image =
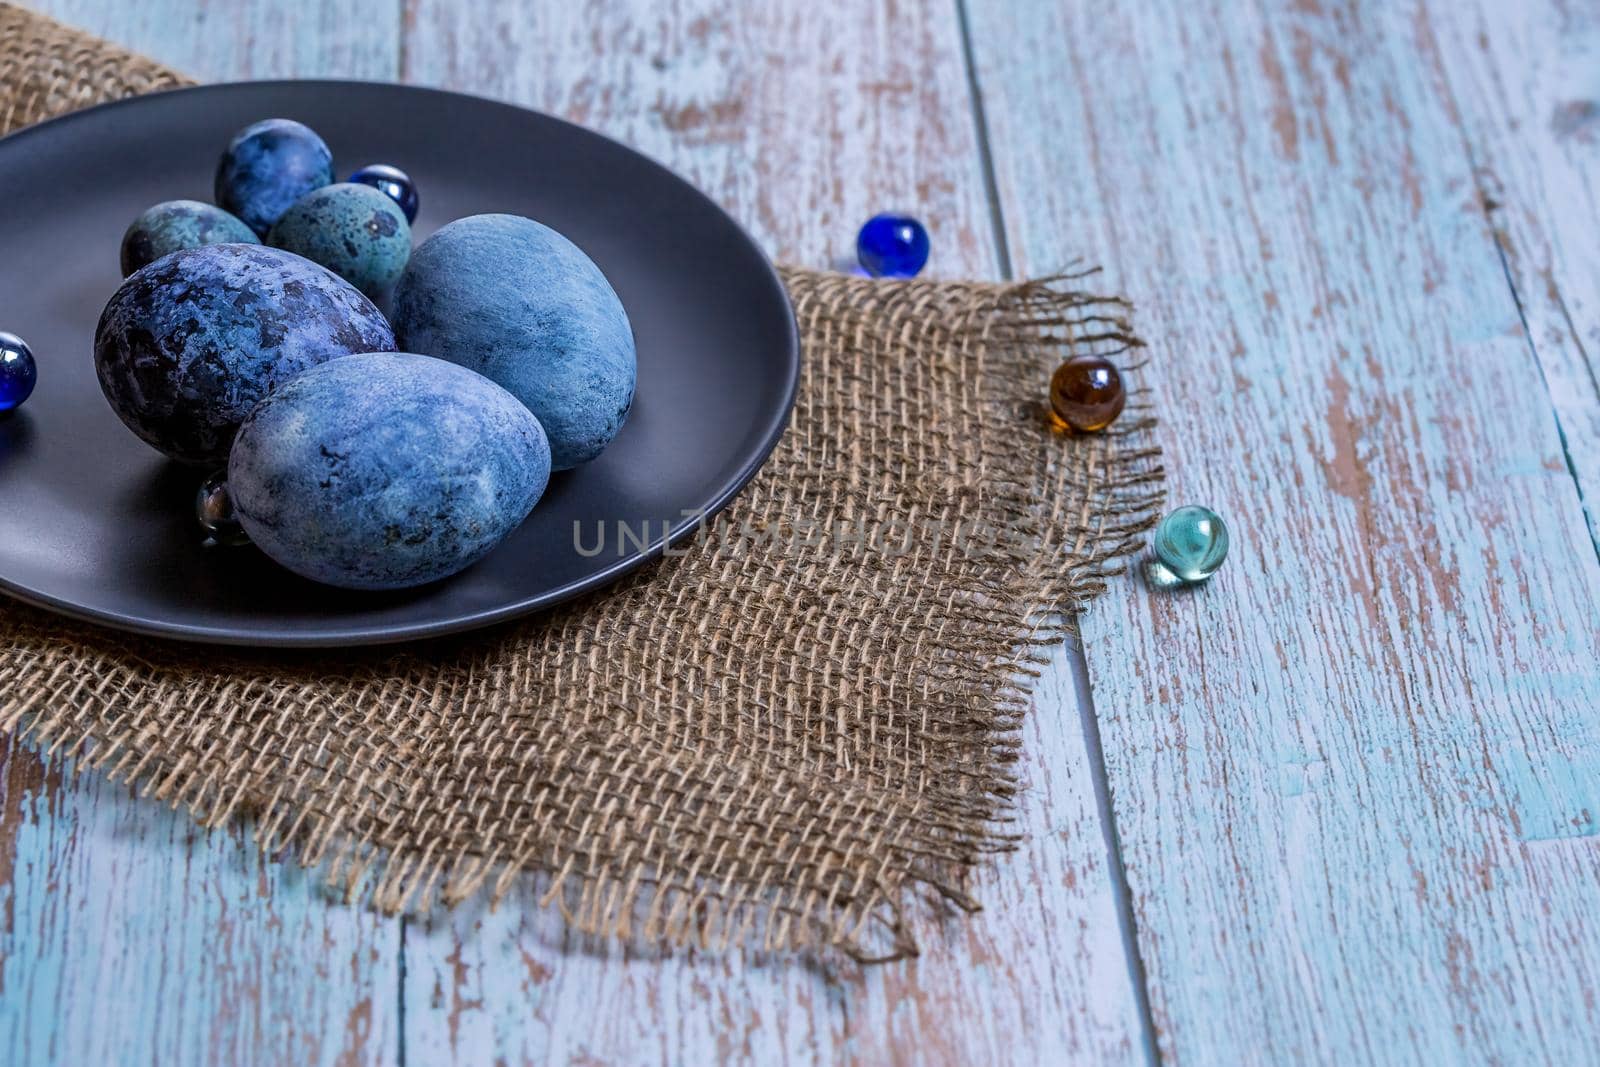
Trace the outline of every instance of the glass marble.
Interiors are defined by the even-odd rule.
[[[1165,517],[1157,527],[1153,540],[1155,559],[1148,572],[1152,582],[1162,587],[1196,583],[1208,579],[1225,560],[1229,546],[1229,537],[1226,525],[1220,516],[1208,508],[1196,505],[1188,505],[1177,509]]]
[[[1050,385],[1050,408],[1057,428],[1071,433],[1090,433],[1102,430],[1114,422],[1123,410],[1126,398],[1123,382],[1115,365],[1106,358],[1095,355],[1079,355],[1071,358],[1062,363],[1053,374]]]
[[[20,337],[8,332],[0,331],[0,415],[18,407],[26,401],[32,393],[37,382],[37,368],[31,349]]]
[[[869,274],[876,277],[909,278],[919,273],[928,261],[931,246],[927,231],[919,221],[908,216],[885,213],[873,217],[860,230],[857,241],[858,261]]]
[[[386,194],[399,205],[406,218],[408,224],[415,222],[419,207],[419,195],[414,182],[406,173],[395,167],[384,164],[374,164],[363,167],[352,174],[348,180],[352,183],[368,185]]]
[[[196,500],[196,514],[198,522],[206,537],[203,543],[206,547],[237,547],[251,542],[238,521],[228,488],[226,470],[219,470],[205,479],[198,490]]]

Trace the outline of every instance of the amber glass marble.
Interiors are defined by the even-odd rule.
[[[1079,355],[1064,361],[1053,374],[1050,386],[1050,405],[1054,422],[1059,429],[1074,433],[1088,433],[1100,431],[1114,422],[1123,410],[1126,397],[1120,374],[1113,363],[1101,356]]]

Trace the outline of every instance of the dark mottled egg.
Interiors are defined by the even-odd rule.
[[[129,227],[123,238],[120,255],[121,270],[125,277],[163,256],[179,250],[221,243],[259,243],[256,234],[238,218],[215,206],[192,200],[174,200],[157,204],[144,211]]]
[[[411,230],[401,206],[383,192],[366,184],[339,183],[316,189],[294,203],[271,229],[267,243],[305,257],[333,271],[370,296],[377,296],[393,286],[405,267],[411,252]]]
[[[156,261],[127,278],[104,309],[95,335],[94,352],[99,382],[114,411],[138,436],[167,455],[182,462],[215,466],[223,463],[241,420],[275,385],[319,363],[352,353],[394,348],[392,332],[378,308],[353,287],[325,269],[291,253],[259,245],[221,244],[179,251]]]
[[[635,341],[624,307],[601,271],[577,246],[552,229],[526,218],[494,213],[463,218],[444,226],[415,250],[394,294],[393,319],[399,347],[468,366],[502,385],[531,409],[548,433],[556,471],[571,468],[596,457],[620,430],[632,406],[636,375]]]
[[[333,183],[332,152],[312,129],[294,120],[276,118],[258,122],[239,132],[229,144],[219,163],[215,179],[215,198],[218,205],[240,218],[259,236],[264,238],[277,220],[296,201],[312,190]]]
[[[407,588],[450,576],[478,561],[523,521],[544,492],[550,472],[550,451],[539,421],[507,391],[464,367],[419,355],[370,352],[325,363],[281,386],[257,407],[240,427],[227,476],[235,512],[252,541],[281,565],[307,578],[344,588],[373,590]]]

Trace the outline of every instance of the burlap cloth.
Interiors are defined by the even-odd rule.
[[[760,475],[685,555],[650,566],[601,593],[517,625],[399,650],[298,655],[222,651],[142,639],[63,620],[0,598],[0,724],[188,810],[207,826],[249,814],[264,846],[324,867],[335,885],[388,911],[454,903],[483,888],[500,895],[525,871],[579,929],[682,943],[836,949],[862,959],[915,952],[905,908],[923,894],[975,909],[966,878],[985,853],[1003,849],[1030,661],[1141,541],[1161,502],[1161,473],[1147,405],[1138,392],[1111,433],[1072,439],[1051,431],[1042,402],[1051,370],[1067,352],[1103,351],[1124,362],[1138,349],[1120,300],[1079,293],[1072,278],[1021,284],[890,282],[786,269],[803,344],[804,369],[792,426]],[[0,4],[0,130],[105,100],[187,83],[173,71],[42,17]]]

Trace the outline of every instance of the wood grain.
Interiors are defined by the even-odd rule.
[[[608,134],[673,167],[735,215],[773,256],[786,262],[822,266],[853,257],[856,229],[871,214],[897,205],[913,207],[930,222],[935,248],[928,271],[946,276],[994,276],[997,268],[954,10],[939,0],[853,0],[834,9],[802,0],[736,6],[711,0],[599,0],[579,5],[530,0],[405,0],[402,77],[406,82],[471,91],[545,110]]]
[[[37,1067],[52,1064],[349,1064],[394,1062],[398,1050],[399,924],[330,901],[314,875],[266,859],[248,844],[248,826],[206,834],[187,817],[93,775],[73,777],[67,760],[42,765],[32,753],[11,749],[0,771],[0,1062]]]
[[[1459,6],[1431,0],[1421,13],[1436,47],[1434,67],[1446,81],[1475,167],[1476,181],[1553,403],[1568,463],[1583,498],[1591,533],[1600,551],[1600,244],[1590,238],[1600,211],[1600,134],[1600,8],[1545,0],[1515,6],[1488,0]]]
[[[546,1062],[574,1056],[593,1062],[705,1062],[726,1051],[737,1060],[1032,1063],[1066,1052],[1093,1062],[1137,1062],[1144,1050],[1066,657],[1040,691],[1027,742],[1031,790],[1020,818],[1029,839],[1022,853],[1002,859],[981,892],[989,909],[977,918],[928,926],[923,959],[857,974],[684,956],[660,962],[570,944],[526,896],[490,917],[468,913],[407,926],[407,1051],[431,1063]],[[805,0],[739,6],[703,0],[477,4],[407,0],[405,79],[479,92],[557,113],[617,137],[672,166],[720,201],[779,259],[824,267],[850,254],[859,222],[886,206],[910,205],[931,224],[935,249],[930,273],[994,277],[997,265],[955,8],[942,1],[821,5]]]
[[[386,1064],[399,1058],[400,923],[329,900],[316,877],[258,855],[244,825],[220,833],[199,832],[188,818],[93,775],[74,777],[66,760],[8,746],[0,751],[0,1017],[0,1063],[20,1065],[146,1063],[167,1065]],[[392,4],[300,0],[263,5],[144,0],[137,4],[50,0],[35,7],[200,76],[218,79],[312,74],[392,78],[396,67],[398,16]]]
[[[1177,499],[1210,502],[1234,524],[1234,558],[1208,587],[1166,597],[1129,581],[1093,608],[1085,626],[1088,659],[1162,1057],[1179,1063],[1572,1063],[1593,1059],[1600,983],[1600,698],[1597,564],[1551,407],[1502,266],[1440,59],[1439,8],[1334,2],[1255,6],[1172,0],[1135,5],[973,4],[972,29],[1007,232],[1021,271],[1036,272],[1086,250],[1141,302]]]
[[[224,0],[27,0],[27,6],[158,60],[200,81],[217,81],[311,77],[393,80],[399,66],[399,0],[272,0],[260,4]]]

